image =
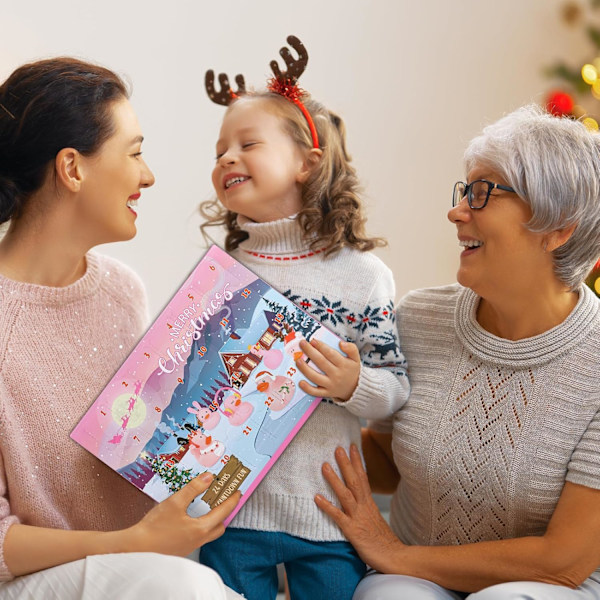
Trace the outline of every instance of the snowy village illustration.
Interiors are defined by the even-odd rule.
[[[191,504],[188,513],[196,517],[204,514],[239,489],[243,498],[225,524],[230,521],[321,400],[305,394],[297,384],[304,376],[294,367],[297,359],[308,360],[299,348],[300,340],[317,338],[338,349],[339,338],[217,246],[211,247],[72,432],[72,438],[156,501],[162,501],[199,474],[208,471],[213,474],[213,484]]]

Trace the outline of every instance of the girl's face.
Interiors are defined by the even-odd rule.
[[[296,214],[301,209],[301,186],[307,175],[304,152],[283,129],[281,118],[269,110],[268,101],[243,99],[235,103],[227,112],[224,118],[216,148],[217,158],[212,177],[213,186],[221,203],[229,210],[247,217],[256,222],[272,221]]]
[[[114,125],[114,133],[93,156],[82,157],[81,165],[83,175],[79,208],[80,217],[80,226],[78,233],[85,235],[92,245],[108,242],[131,239],[136,233],[137,201],[140,196],[140,189],[150,187],[154,182],[154,176],[140,155],[143,138],[137,118],[129,101],[123,98],[112,105],[112,117]]]

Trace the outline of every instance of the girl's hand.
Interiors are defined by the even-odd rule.
[[[323,465],[322,471],[326,481],[330,484],[338,498],[342,508],[340,509],[320,495],[315,495],[315,501],[318,507],[333,519],[356,550],[363,561],[371,567],[382,573],[393,572],[392,565],[398,563],[398,553],[402,552],[404,545],[394,534],[382,516],[373,499],[360,454],[356,446],[351,444],[349,458],[344,449],[338,447],[334,453],[344,481],[340,479],[328,462]]]
[[[304,381],[299,382],[300,388],[305,392],[313,396],[334,397],[344,401],[349,400],[357,387],[361,365],[359,352],[356,344],[340,341],[340,352],[318,340],[313,340],[309,343],[303,339],[300,343],[300,348],[322,373],[307,364],[301,359],[296,361],[296,365],[300,371],[304,375],[315,385],[311,385]]]
[[[205,515],[195,518],[188,515],[186,511],[192,500],[205,491],[213,480],[212,474],[208,473],[196,477],[177,492],[154,507],[135,525],[128,530],[130,537],[129,551],[143,551],[182,556],[187,556],[195,549],[221,536],[225,529],[222,521],[233,511],[241,496],[239,491]]]

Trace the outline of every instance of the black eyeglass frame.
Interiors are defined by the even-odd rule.
[[[513,193],[517,192],[511,187],[496,183],[483,179],[479,179],[471,182],[472,183],[467,184],[461,181],[457,181],[453,187],[452,202],[452,207],[457,206],[466,195],[468,203],[470,209],[475,210],[482,210],[487,204],[492,190],[497,189]],[[473,206],[473,200],[472,187],[474,184],[480,182],[487,183],[488,189],[485,200],[481,206]],[[460,197],[458,201],[454,201],[457,195],[456,191],[459,184],[464,186],[464,192]]]

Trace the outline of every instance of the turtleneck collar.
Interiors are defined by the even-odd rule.
[[[552,361],[578,344],[588,335],[591,328],[600,324],[600,303],[592,291],[585,285],[579,289],[579,299],[574,309],[561,324],[537,336],[515,341],[498,337],[483,329],[476,319],[476,312],[480,298],[470,288],[464,288],[457,302],[455,313],[455,325],[459,337],[467,349],[484,362],[522,368],[537,366]]]
[[[19,300],[30,303],[52,305],[61,305],[76,301],[86,297],[98,289],[101,280],[100,257],[91,252],[86,255],[86,273],[79,279],[66,287],[52,287],[16,281],[0,275],[0,292],[6,299]]]
[[[297,215],[290,216],[279,220],[262,223],[255,222],[239,214],[236,220],[240,228],[248,233],[248,239],[240,243],[239,248],[247,252],[265,254],[277,256],[293,255],[307,251],[309,245],[305,240],[297,219]]]

